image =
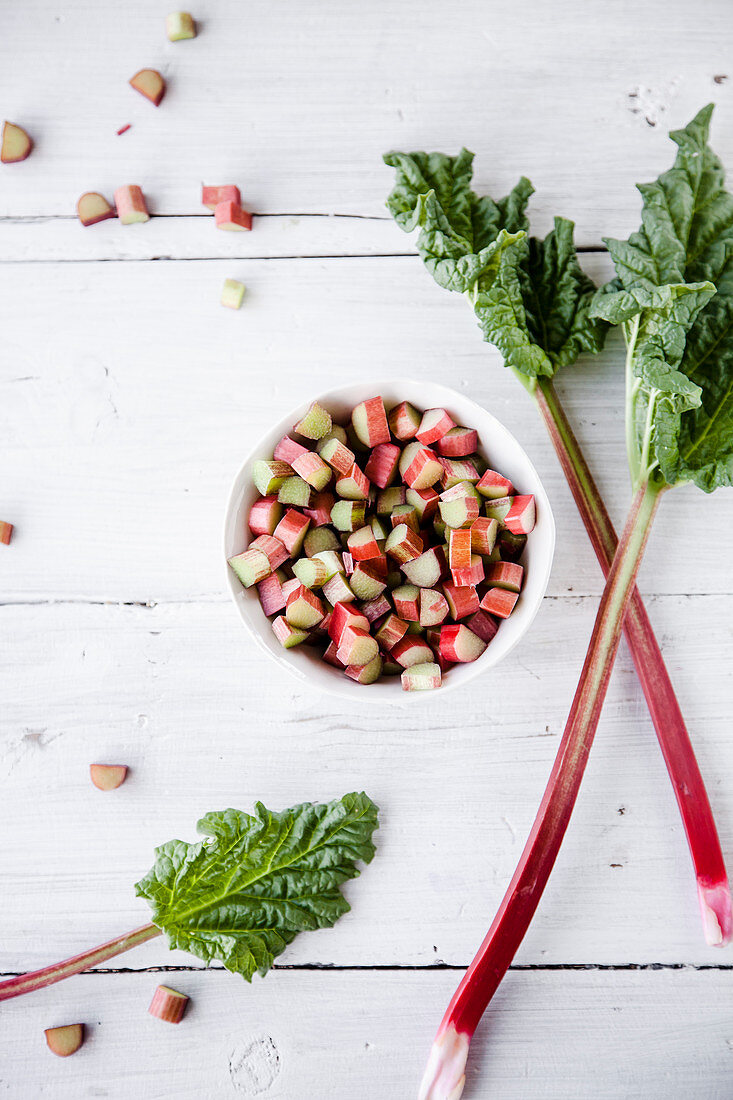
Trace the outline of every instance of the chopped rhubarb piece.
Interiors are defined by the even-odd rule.
[[[449,528],[446,532],[448,540],[448,565],[451,571],[471,567],[471,531],[467,528]]]
[[[479,514],[479,504],[477,499],[472,495],[467,494],[461,483],[441,494],[439,505],[439,509],[441,517],[446,526],[454,529],[471,527]]]
[[[490,499],[486,501],[485,510],[487,517],[496,519],[503,526],[505,518],[512,506],[514,497],[501,497],[503,498]]]
[[[502,475],[492,469],[487,469],[476,484],[477,490],[485,497],[491,499],[496,499],[509,496],[513,493],[513,487],[511,482]]]
[[[312,494],[310,500],[308,507],[303,509],[303,514],[311,520],[311,524],[315,527],[323,527],[331,523],[331,512],[335,502],[335,497],[331,492],[326,491]]]
[[[149,69],[144,69],[137,72],[129,81],[130,86],[151,102],[157,107],[161,102],[166,90],[165,80],[157,70]]]
[[[6,120],[3,124],[2,137],[0,147],[0,162],[8,164],[21,162],[29,156],[33,148],[33,141],[25,130],[21,127]]]
[[[316,594],[302,584],[297,587],[287,598],[285,616],[290,625],[302,630],[310,630],[324,618],[324,610],[322,602]]]
[[[473,523],[470,528],[471,538],[471,548],[472,552],[484,555],[489,555],[493,551],[496,541],[498,529],[498,521],[487,517],[478,517]]]
[[[392,598],[394,605],[396,614],[402,619],[408,622],[419,622],[419,594],[420,590],[417,586],[410,584],[406,584],[395,588],[392,592]]]
[[[317,491],[323,491],[331,479],[332,474],[330,468],[318,454],[308,451],[303,455],[294,458],[291,464],[296,473]]]
[[[361,528],[348,536],[348,547],[354,561],[362,561],[382,556],[377,541],[370,526]]]
[[[343,552],[342,555],[343,570],[347,577],[349,577],[354,573],[355,564],[353,556],[348,552]]]
[[[214,186],[207,186],[203,185],[201,203],[213,212],[217,206],[223,202],[233,202],[237,207],[241,206],[241,198],[239,190],[236,186],[232,185]]]
[[[346,476],[355,464],[355,455],[346,445],[336,438],[330,438],[319,451],[322,458],[338,473]]]
[[[310,589],[321,587],[330,578],[326,564],[318,558],[306,558],[300,559],[293,563],[293,572],[302,585]]]
[[[380,395],[358,404],[352,411],[351,421],[355,432],[361,443],[368,448],[373,448],[380,444],[390,443],[390,433],[383,401]]]
[[[519,563],[507,562],[497,562],[490,565],[486,573],[486,580],[490,586],[519,593],[522,585],[524,569]]]
[[[269,617],[276,614],[284,609],[286,605],[286,599],[283,592],[282,573],[275,572],[257,584],[258,593],[264,614]]]
[[[355,594],[346,579],[341,573],[337,573],[324,584],[322,588],[322,592],[324,597],[330,604],[335,606],[340,603],[347,603],[355,599]]]
[[[400,524],[390,532],[385,544],[385,552],[400,563],[408,562],[419,556],[423,550],[423,544],[422,537],[405,524]]]
[[[306,438],[313,440],[318,440],[329,434],[332,429],[332,419],[328,411],[315,401],[306,413],[294,426],[294,431]]]
[[[425,627],[433,627],[442,623],[449,615],[449,605],[443,594],[433,589],[423,587],[420,591],[419,608],[419,623]]]
[[[335,486],[336,494],[343,499],[360,501],[368,499],[370,485],[369,480],[356,464],[353,464],[348,473],[337,480]]]
[[[491,588],[484,596],[480,604],[481,609],[499,618],[504,619],[508,618],[514,608],[519,597],[519,593],[501,588]]]
[[[147,222],[150,218],[144,196],[139,186],[135,185],[127,185],[117,189],[114,193],[114,200],[120,222],[125,225]]]
[[[306,447],[286,435],[276,445],[273,452],[273,459],[279,461],[286,463],[294,469],[294,460],[311,453]]]
[[[383,594],[378,596],[364,601],[360,606],[360,610],[368,620],[370,624],[373,624],[382,618],[391,614],[391,605],[388,599]]]
[[[427,445],[438,442],[450,429],[455,427],[455,423],[446,410],[437,408],[425,411],[421,420],[416,436],[419,441]]]
[[[315,442],[318,453],[322,453],[322,449],[333,440],[339,441],[343,446],[348,446],[348,438],[346,430],[340,425],[332,423],[330,431]]]
[[[372,659],[363,666],[353,665],[348,666],[345,670],[345,675],[355,681],[361,684],[370,684],[378,680],[382,672],[382,667],[383,663],[381,657],[378,652]]]
[[[116,210],[106,199],[103,195],[95,192],[86,192],[79,199],[77,203],[77,216],[84,227],[93,225],[105,220],[116,217]]]
[[[352,665],[362,667],[370,662],[378,654],[378,642],[367,631],[348,625],[341,634],[337,653],[338,659],[348,666]]]
[[[382,674],[386,676],[391,676],[400,675],[403,671],[402,666],[391,658],[391,655],[382,653]]]
[[[366,507],[363,501],[342,500],[335,503],[332,508],[330,514],[331,521],[338,531],[351,532],[363,526],[366,512]]]
[[[107,791],[119,788],[125,780],[128,772],[128,767],[124,765],[112,765],[92,764],[90,767],[90,778],[95,787],[103,791]]]
[[[0,521],[0,544],[9,545],[14,528],[13,524],[8,523],[4,521]]]
[[[245,587],[250,587],[269,576],[271,570],[268,558],[262,551],[256,550],[247,550],[229,559],[228,563]]]
[[[391,410],[388,417],[388,424],[392,433],[398,440],[405,441],[415,438],[421,421],[421,414],[412,404],[403,401]]]
[[[431,487],[423,489],[407,488],[405,496],[406,502],[415,508],[422,522],[426,522],[436,514],[438,508],[439,496],[436,490]]]
[[[337,656],[337,645],[332,640],[326,649],[323,655],[323,660],[326,662],[339,669],[343,669],[345,667],[341,661],[340,662]]]
[[[338,645],[344,630],[349,627],[368,632],[370,627],[369,620],[363,613],[347,603],[337,602],[334,606],[328,629],[329,636]]]
[[[391,528],[388,529],[382,519],[376,515],[371,517],[370,525],[375,538],[379,541],[385,541]]]
[[[296,591],[300,585],[300,582],[297,577],[292,577],[282,582],[283,593],[287,605],[287,600],[292,593]]]
[[[394,486],[382,490],[378,495],[376,503],[376,512],[378,516],[389,516],[396,507],[406,503],[406,491],[404,486]]]
[[[251,531],[256,535],[272,535],[283,514],[283,507],[277,500],[277,496],[269,496],[260,499],[254,503],[249,513],[248,524]]]
[[[279,538],[271,535],[260,535],[250,545],[249,550],[259,550],[266,554],[272,571],[278,569],[290,556],[288,550]]]
[[[466,625],[446,625],[441,628],[440,652],[448,661],[459,663],[470,663],[476,660],[486,649],[486,642],[471,631]]]
[[[278,491],[278,498],[279,502],[297,507],[306,508],[309,506],[312,491],[307,482],[297,475],[288,478],[283,482]]]
[[[403,691],[416,691],[433,690],[441,686],[442,678],[440,666],[431,661],[414,665],[401,673],[401,683]]]
[[[84,1039],[84,1024],[76,1023],[45,1029],[44,1033],[48,1048],[56,1055],[60,1057],[67,1057],[73,1054],[82,1046]]]
[[[514,534],[528,534],[533,530],[536,520],[536,513],[534,495],[519,495],[514,497],[512,504],[504,519],[505,526]]]
[[[399,465],[400,473],[404,481],[411,489],[428,489],[440,479],[443,473],[441,462],[432,450],[419,442],[408,443],[401,455]]]
[[[156,989],[148,1010],[150,1014],[166,1022],[176,1024],[180,1022],[186,1010],[189,997],[164,985],[159,985]]]
[[[240,309],[243,303],[246,287],[242,282],[228,277],[223,283],[221,297],[221,303],[224,307],[236,310]]]
[[[446,561],[443,549],[439,547],[431,547],[416,558],[402,565],[403,572],[409,582],[422,588],[434,588],[445,574],[446,570]]]
[[[453,583],[457,587],[476,587],[484,578],[484,567],[483,560],[480,555],[471,554],[470,559],[470,564],[465,567],[461,567],[451,570]]]
[[[497,620],[483,610],[480,609],[468,618],[466,625],[471,631],[488,644],[493,638],[498,630],[499,624]]]
[[[342,567],[341,558],[334,548],[317,552],[317,553],[311,556],[316,560],[322,562],[327,572],[326,581],[331,579],[336,574],[342,572]],[[309,532],[306,536],[305,543],[306,553],[309,536],[313,533]]]
[[[432,661],[433,653],[428,643],[421,638],[407,634],[392,647],[390,655],[395,660],[405,669],[413,665]]]
[[[452,428],[441,438],[437,441],[436,449],[441,456],[452,458],[462,458],[474,453],[478,445],[478,436],[476,430],[459,426]]]
[[[363,600],[375,599],[383,593],[386,587],[386,582],[375,568],[370,560],[365,562],[356,563],[353,573],[349,577],[349,584],[356,597]]]
[[[420,530],[419,518],[416,509],[411,505],[405,504],[396,506],[393,510],[390,517],[390,523],[392,529],[402,523],[411,528],[414,532],[419,534]]]
[[[294,558],[300,554],[310,521],[306,516],[289,507],[274,531],[274,537],[280,540],[286,548],[290,556]]]
[[[441,458],[442,467],[441,474],[441,483],[444,490],[449,490],[462,481],[476,484],[480,479],[480,474],[473,461],[468,459],[459,459]]]
[[[175,12],[168,15],[165,21],[166,33],[169,40],[173,42],[176,41],[192,39],[196,37],[196,29],[194,21],[189,12]]]
[[[276,637],[284,649],[289,649],[301,644],[307,640],[308,636],[307,632],[296,628],[290,624],[284,616],[278,616],[272,623],[272,627]]]
[[[287,478],[291,477],[293,473],[292,468],[285,462],[270,460],[256,460],[252,468],[252,480],[260,495],[264,497],[277,493]]]
[[[443,582],[442,588],[449,605],[451,616],[455,621],[465,618],[479,610],[480,604],[479,597],[474,587],[468,586],[457,586],[453,583]]]
[[[503,527],[499,530],[498,541],[498,546],[502,560],[514,562],[518,561],[522,554],[526,545],[527,539],[527,535],[522,534],[516,535],[507,528]]]
[[[399,447],[394,444],[388,442],[378,444],[372,451],[365,468],[365,474],[370,481],[382,490],[389,486],[394,479],[397,472],[401,452]]]
[[[376,637],[382,649],[390,653],[393,648],[407,633],[408,623],[397,616],[393,614],[389,614],[376,633]]]
[[[252,215],[248,212],[243,210],[237,203],[230,201],[221,201],[214,209],[216,228],[227,231],[249,231],[252,227]]]
[[[307,557],[313,557],[317,554],[323,553],[327,551],[336,551],[340,548],[341,544],[338,537],[335,532],[328,526],[315,527],[311,526],[305,537],[303,546],[304,552]]]

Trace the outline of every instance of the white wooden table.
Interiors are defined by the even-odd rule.
[[[570,0],[510,2],[197,0],[198,39],[170,45],[162,21],[172,3],[26,0],[3,8],[0,114],[28,127],[37,149],[26,163],[0,167],[1,439],[0,517],[17,525],[11,548],[0,548],[2,688],[0,970],[7,975],[55,960],[146,921],[148,907],[132,891],[156,844],[178,835],[189,840],[203,811],[262,800],[276,807],[365,788],[383,810],[376,861],[346,890],[354,910],[332,931],[301,935],[269,977],[252,985],[154,941],[105,968],[1,1007],[0,1095],[19,1100],[95,1097],[403,1100],[414,1095],[431,1036],[502,895],[534,814],[568,709],[602,586],[596,564],[536,412],[477,332],[466,303],[436,288],[382,206],[392,180],[380,157],[388,148],[474,148],[479,185],[502,194],[523,171],[535,182],[534,227],[543,233],[555,211],[575,217],[590,274],[609,276],[601,234],[627,234],[639,222],[635,184],[671,163],[666,131],[715,98],[714,146],[733,172],[733,32],[729,0]],[[558,519],[558,550],[548,595],[531,633],[496,672],[427,709],[357,711],[283,679],[246,637],[224,591],[219,534],[229,482],[250,440],[293,403],[340,381],[368,376],[375,367],[450,380],[492,409],[523,442],[545,479]],[[629,655],[622,649],[576,814],[536,920],[474,1043],[466,1097],[496,1100],[726,1098],[733,1096],[733,956],[704,946],[681,825]],[[730,674],[733,610],[731,496],[687,490],[664,503],[640,581],[692,733],[733,870],[733,800]],[[629,497],[623,452],[621,343],[614,335],[605,354],[566,376],[559,387],[617,522]],[[73,214],[79,194],[140,183],[156,216],[145,226],[81,228]],[[252,235],[220,234],[199,205],[200,181],[238,183],[256,216]],[[162,968],[193,1001],[184,1025],[171,1029],[145,1013]],[[58,1061],[44,1048],[44,1027],[84,1019],[90,1039],[75,1057]],[[148,64],[164,71],[170,90],[158,111],[126,87],[128,76]],[[92,760],[126,761],[132,771],[123,788],[105,796],[89,785]],[[221,309],[218,291],[228,275],[249,286],[241,313]]]

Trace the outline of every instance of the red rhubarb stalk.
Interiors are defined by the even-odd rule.
[[[730,941],[733,930],[733,909],[728,879],[720,843],[710,803],[680,707],[651,624],[638,589],[633,588],[624,625],[624,631],[647,703],[672,784],[687,838],[695,872],[705,937],[708,945],[723,946]],[[534,396],[603,573],[608,577],[618,540],[604,503],[551,381],[538,378]]]
[[[553,867],[571,817],[601,713],[621,635],[624,618],[635,584],[652,521],[663,489],[657,484],[645,483],[636,492],[598,610],[589,647],[563,736],[543,798],[520,860],[491,928],[457,989],[438,1030],[420,1090],[420,1100],[459,1100],[465,1081],[465,1066],[470,1040],[483,1013],[509,967],[532,920]]]
[[[150,923],[110,941],[53,965],[15,977],[0,983],[0,1001],[5,1000],[46,987],[73,975],[82,972],[143,943],[161,934],[161,929]]]

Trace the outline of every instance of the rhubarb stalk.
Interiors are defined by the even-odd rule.
[[[591,641],[555,762],[538,812],[516,870],[489,931],[451,1001],[436,1036],[419,1095],[420,1100],[458,1100],[463,1090],[465,1065],[471,1039],[485,1009],[504,976],[532,920],[554,864],[571,817],[607,691],[610,675],[619,645],[624,618],[631,599],[651,525],[664,485],[651,481],[638,488],[608,578],[595,621]]]
[[[696,877],[705,938],[709,945],[722,946],[729,943],[733,929],[733,914],[729,884],[719,838],[706,790],[679,704],[650,621],[638,588],[633,588],[624,622],[624,632],[657,735],[685,829]],[[543,378],[538,380],[534,396],[600,566],[606,579],[619,541],[602,498],[551,380]]]

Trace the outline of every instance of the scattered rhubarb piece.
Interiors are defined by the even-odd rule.
[[[144,196],[139,186],[135,185],[127,185],[117,189],[114,194],[114,200],[120,222],[124,225],[147,222],[150,218]]]
[[[214,211],[216,228],[228,231],[249,231],[252,227],[252,215],[248,212],[243,210],[237,203],[230,201],[222,201],[216,206]]]
[[[240,309],[243,302],[246,288],[244,284],[237,280],[226,278],[223,284],[221,296],[221,304],[228,308],[236,310]]]
[[[129,84],[137,91],[157,107],[161,102],[166,90],[165,80],[157,70],[149,69],[142,69],[130,79]]]
[[[9,545],[12,535],[14,529],[14,525],[0,520],[0,544]]]
[[[73,1054],[82,1046],[84,1039],[84,1024],[76,1023],[45,1029],[45,1037],[48,1048],[56,1055],[60,1057],[67,1057]]]
[[[0,161],[7,164],[21,162],[29,156],[33,148],[32,140],[25,130],[16,124],[6,121],[3,124],[2,140],[0,146]]]
[[[126,778],[128,770],[127,766],[123,765],[112,765],[92,764],[90,767],[90,776],[93,784],[99,789],[105,791],[116,789],[122,785]]]
[[[150,1014],[166,1022],[175,1024],[179,1023],[185,1012],[189,1000],[188,996],[160,984],[156,989],[148,1010]]]
[[[82,225],[89,226],[116,216],[115,208],[100,194],[95,192],[87,192],[80,197],[77,203],[77,214]]]
[[[175,12],[166,16],[165,24],[167,37],[171,42],[196,38],[196,29],[194,21],[191,15],[187,12]]]
[[[233,202],[237,207],[241,207],[241,198],[239,188],[234,185],[228,185],[210,186],[202,185],[202,195],[201,200],[203,205],[214,212],[217,205],[224,202]]]
[[[332,419],[330,413],[315,401],[305,415],[296,424],[293,430],[305,438],[312,440],[318,440],[330,433],[332,426]]]
[[[125,124],[116,131],[116,136],[120,136],[126,132],[131,129],[131,124]]]

